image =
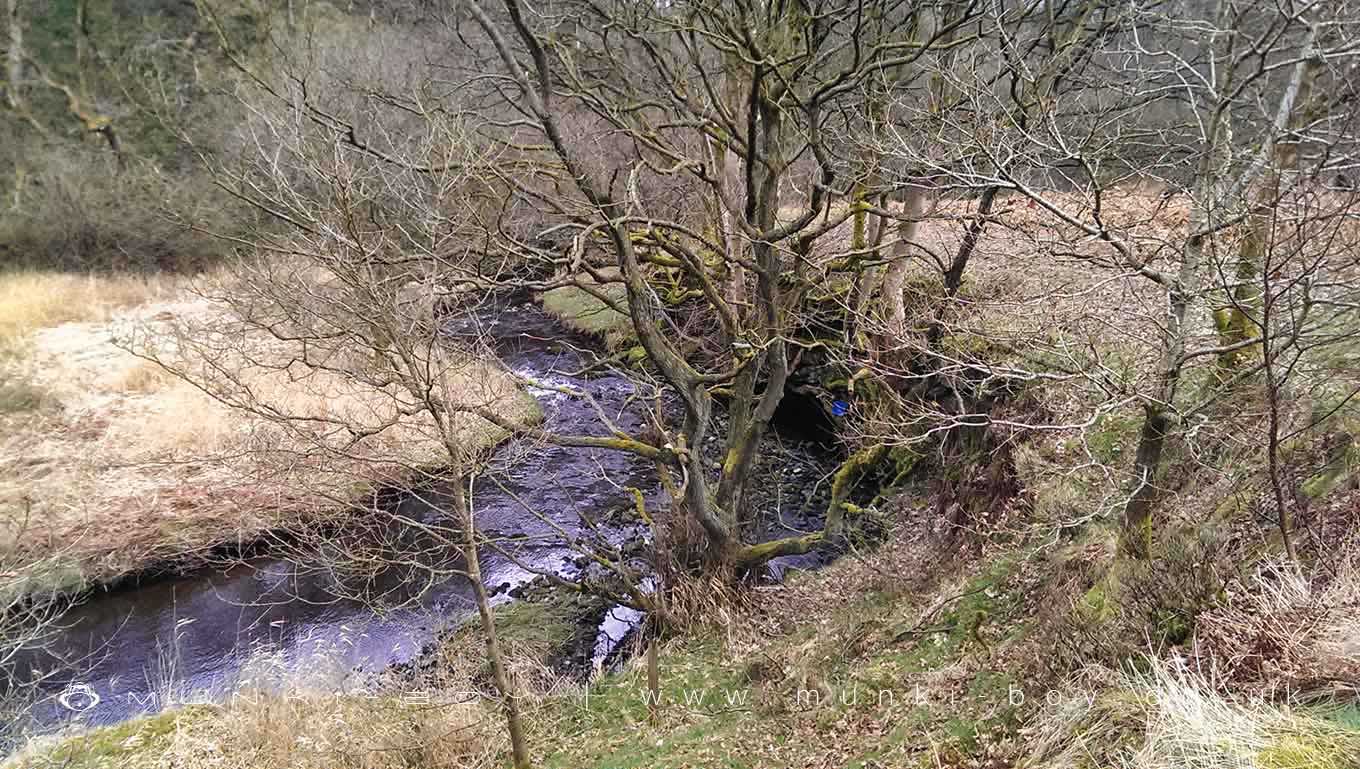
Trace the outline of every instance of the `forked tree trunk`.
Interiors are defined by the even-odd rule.
[[[758,241],[752,247],[753,259],[759,267],[751,321],[758,333],[761,349],[737,377],[729,417],[729,435],[715,500],[720,514],[726,517],[734,543],[740,526],[740,510],[747,480],[758,464],[757,450],[786,386],[788,366],[784,341],[782,297],[777,279],[780,266],[780,253],[770,242]],[[760,149],[750,148],[757,184],[753,200],[748,202],[752,227],[767,233],[776,227],[780,201],[780,178],[788,166],[784,154],[784,124],[779,105],[766,104],[761,107]],[[760,384],[764,385],[763,391],[756,393]]]

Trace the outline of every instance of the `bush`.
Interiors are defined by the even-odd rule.
[[[225,241],[204,232],[231,233],[231,207],[225,205],[208,180],[198,175],[169,178],[152,165],[132,161],[122,168],[109,152],[88,147],[48,148],[28,160],[29,167],[41,169],[20,188],[16,205],[0,216],[0,260],[10,266],[73,271],[197,271],[220,259],[226,251]]]
[[[46,391],[26,381],[0,381],[0,414],[30,411],[36,410],[44,404],[48,398]]]

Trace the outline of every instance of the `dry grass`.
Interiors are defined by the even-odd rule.
[[[376,388],[336,373],[295,366],[284,370],[241,365],[226,377],[251,393],[253,405],[288,420],[270,419],[234,408],[156,365],[122,350],[111,341],[131,328],[173,350],[176,324],[211,325],[221,309],[203,299],[177,297],[129,308],[138,298],[163,296],[164,284],[138,279],[109,278],[109,294],[78,313],[48,307],[80,298],[63,292],[72,286],[101,295],[102,278],[78,278],[72,282],[30,276],[7,284],[12,288],[47,286],[46,295],[66,297],[10,313],[9,329],[24,329],[25,359],[0,366],[0,372],[22,372],[24,386],[37,394],[30,408],[0,415],[0,576],[12,577],[8,589],[72,588],[107,580],[170,560],[192,560],[221,543],[255,540],[267,531],[329,520],[371,485],[407,480],[413,469],[447,463],[441,434],[427,414],[408,414],[411,403],[395,387]],[[537,404],[496,366],[472,359],[449,359],[444,390],[455,400],[493,407],[510,418],[532,419]],[[468,416],[455,423],[459,444],[475,450],[496,443],[503,433]],[[341,424],[370,428],[373,433],[357,440]],[[81,319],[45,329],[33,325],[74,318]],[[256,353],[272,353],[263,343]]]
[[[170,297],[180,290],[180,279],[151,275],[81,275],[36,271],[0,271],[0,347],[18,345],[36,330],[72,322],[107,321],[119,310]]]
[[[243,691],[222,707],[194,706],[58,740],[38,739],[3,765],[12,769],[91,769],[107,767],[201,769],[397,769],[416,767],[468,768],[497,766],[504,740],[494,711],[478,702],[431,702],[428,697],[300,694],[279,695]]]
[[[205,723],[201,730],[191,731],[168,749],[166,756],[181,766],[239,767],[245,769],[276,767],[330,769],[339,765],[359,769],[395,769],[414,766],[467,767],[495,765],[499,746],[494,713],[474,702],[437,703],[410,696],[405,698],[293,696],[259,695],[241,697],[218,719]]]
[[[1356,613],[1360,606],[1360,555],[1352,546],[1351,553],[1342,552],[1333,573],[1323,572],[1310,579],[1288,563],[1264,561],[1250,578],[1229,587],[1230,600],[1198,616],[1194,654],[1198,664],[1213,667],[1218,676],[1238,690],[1269,698],[1292,697],[1322,698],[1347,692],[1360,696],[1360,624]]]
[[[1221,603],[1197,616],[1194,641],[1186,656],[1148,657],[1122,674],[1096,664],[1078,671],[1033,722],[1029,732],[1030,759],[1026,765],[1045,768],[1107,766],[1131,769],[1352,769],[1360,765],[1360,734],[1353,705],[1358,693],[1354,685],[1360,666],[1360,630],[1354,612],[1360,601],[1360,575],[1353,546],[1341,545],[1331,567],[1306,576],[1290,563],[1263,560],[1252,575],[1229,586]]]
[[[175,377],[160,365],[149,361],[142,361],[131,369],[117,375],[112,387],[117,391],[128,393],[144,394],[158,391],[177,381]]]
[[[1335,710],[1295,707],[1270,700],[1226,694],[1209,676],[1178,659],[1153,660],[1146,673],[1122,676],[1098,669],[1084,670],[1035,721],[1028,766],[1051,767],[1111,766],[1126,769],[1353,769],[1360,760],[1360,732],[1333,716]]]
[[[1156,664],[1145,678],[1134,681],[1134,685],[1146,691],[1151,701],[1146,745],[1141,749],[1138,763],[1143,766],[1192,767],[1251,766],[1253,757],[1269,744],[1269,733],[1285,715],[1272,709],[1235,702],[1223,696],[1197,672],[1176,660]]]

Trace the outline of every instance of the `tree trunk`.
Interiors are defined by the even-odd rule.
[[[1270,246],[1275,207],[1281,202],[1283,175],[1298,168],[1298,140],[1293,137],[1274,140],[1270,167],[1262,183],[1256,186],[1252,198],[1246,232],[1240,245],[1234,277],[1236,285],[1231,294],[1231,306],[1216,318],[1221,344],[1226,347],[1244,342],[1250,339],[1260,324],[1254,316],[1262,311],[1262,295],[1260,289],[1262,266]],[[1293,105],[1287,118],[1290,128],[1296,130],[1306,123],[1313,83],[1323,64],[1310,44],[1305,46],[1304,62],[1299,72]],[[1220,366],[1228,373],[1259,357],[1261,350],[1259,344],[1222,352],[1219,357]]]
[[[739,531],[740,511],[746,481],[757,465],[757,449],[775,409],[782,398],[788,375],[788,364],[782,325],[781,293],[777,282],[780,269],[780,253],[768,240],[758,239],[753,245],[753,259],[760,270],[757,277],[752,320],[759,336],[760,349],[739,375],[730,412],[729,437],[716,498],[717,508],[729,517],[733,534]],[[761,107],[759,158],[755,146],[748,149],[752,156],[748,159],[759,181],[754,197],[748,204],[750,223],[759,232],[770,232],[776,227],[780,201],[779,179],[787,167],[783,145],[783,120],[779,105],[766,104]],[[756,388],[763,378],[764,389],[757,395]]]
[[[943,276],[945,301],[938,305],[926,334],[927,347],[934,349],[943,337],[945,329],[944,316],[948,309],[948,303],[958,295],[967,266],[975,250],[993,208],[998,189],[996,186],[988,186],[983,192],[979,201],[976,217],[968,226],[953,259]]]
[[[506,667],[504,655],[498,639],[494,615],[480,570],[475,519],[463,485],[463,478],[453,484],[453,504],[464,528],[463,552],[468,579],[472,587],[483,631],[494,684],[500,696],[511,742],[513,766],[517,769],[528,769],[532,766],[523,729],[517,686],[511,681]]]
[[[1135,459],[1134,487],[1125,506],[1120,550],[1133,557],[1144,558],[1149,555],[1152,538],[1151,514],[1156,495],[1155,481],[1160,470],[1168,431],[1175,413],[1174,402],[1185,358],[1188,309],[1200,290],[1200,270],[1203,259],[1205,242],[1212,232],[1218,210],[1232,201],[1274,157],[1275,148],[1269,143],[1230,191],[1223,188],[1230,132],[1226,110],[1213,110],[1193,196],[1188,236],[1184,246],[1179,271],[1166,287],[1169,309],[1166,324],[1163,351],[1155,390],[1145,402],[1145,415]],[[1311,27],[1301,56],[1273,118],[1271,140],[1286,128],[1311,64],[1316,30]],[[1220,92],[1228,87],[1219,83]]]
[[[1120,542],[1121,550],[1128,556],[1139,559],[1146,558],[1150,549],[1152,536],[1151,515],[1156,499],[1155,474],[1159,471],[1171,417],[1169,408],[1148,402],[1144,407],[1145,414],[1136,451],[1134,487],[1123,512],[1123,531]]]
[[[659,664],[659,642],[655,619],[649,620],[650,630],[646,654],[649,703],[649,722],[655,726],[659,721],[660,699]]]
[[[22,0],[7,0],[7,14],[8,42],[6,60],[6,96],[9,107],[16,111],[21,111],[23,107],[22,93],[24,49],[22,16],[21,11]]]
[[[904,287],[909,268],[913,244],[919,236],[920,221],[924,214],[927,194],[924,188],[912,185],[906,191],[903,201],[903,219],[898,222],[897,242],[893,244],[891,260],[884,277],[883,296],[888,310],[887,325],[890,345],[900,344],[905,339],[908,330],[904,297]]]
[[[1299,561],[1292,535],[1292,523],[1284,492],[1280,458],[1280,434],[1281,430],[1280,399],[1283,382],[1277,378],[1274,362],[1275,353],[1270,346],[1272,338],[1270,333],[1273,298],[1267,297],[1262,306],[1262,353],[1267,384],[1268,423],[1267,428],[1267,463],[1272,492],[1277,511],[1277,522],[1287,556],[1294,564]],[[1268,278],[1264,283],[1263,290],[1268,288]]]
[[[724,296],[739,314],[746,300],[746,277],[744,268],[736,260],[744,250],[733,212],[742,210],[746,196],[741,170],[741,159],[732,146],[736,137],[728,136],[723,139],[713,141],[716,171],[718,175],[717,225],[728,275],[724,288]],[[731,123],[734,128],[745,111],[744,93],[749,87],[744,76],[744,62],[737,56],[730,54],[724,70],[721,97],[724,102],[721,106],[723,111],[731,116]]]
[[[1218,199],[1219,150],[1216,143],[1207,149],[1208,156],[1202,166],[1203,172],[1198,183],[1189,225],[1190,233],[1183,248],[1181,265],[1172,285],[1167,289],[1169,306],[1162,352],[1155,389],[1143,406],[1145,413],[1135,457],[1133,488],[1124,510],[1120,549],[1134,558],[1146,558],[1152,541],[1151,513],[1157,496],[1156,480],[1160,470],[1168,433],[1174,418],[1174,403],[1182,370],[1188,333],[1186,320],[1192,303],[1199,290],[1199,280],[1206,236],[1202,233],[1209,227],[1212,207]]]
[[[87,8],[88,0],[76,0],[75,7],[75,14],[72,31],[75,44],[75,58],[77,85],[77,92],[82,102],[88,101],[90,94],[86,69],[88,62],[88,12]]]

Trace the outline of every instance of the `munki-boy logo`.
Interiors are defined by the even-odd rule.
[[[96,691],[88,685],[83,683],[74,683],[67,686],[57,697],[57,701],[67,710],[77,713],[88,711],[99,704],[100,698]]]

